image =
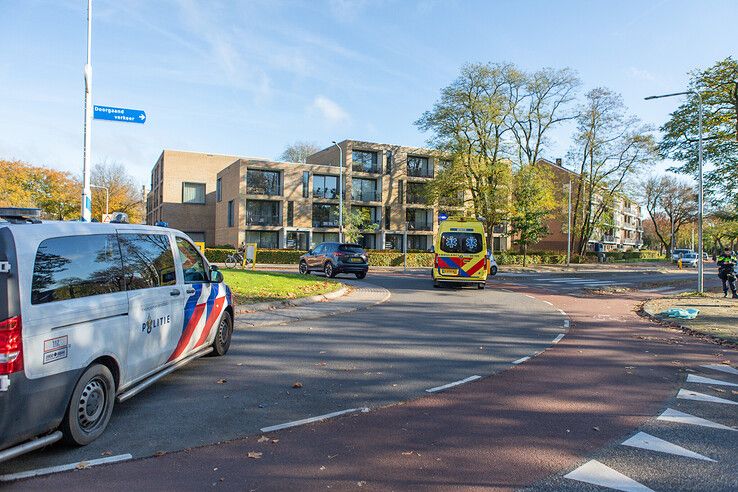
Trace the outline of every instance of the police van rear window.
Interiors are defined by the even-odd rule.
[[[441,236],[441,251],[448,253],[475,254],[481,252],[483,243],[481,234],[477,233],[449,232],[444,232]]]
[[[35,258],[31,298],[32,304],[39,304],[103,294],[123,291],[125,287],[121,257],[116,235],[95,235],[71,236],[47,239],[40,244]]]

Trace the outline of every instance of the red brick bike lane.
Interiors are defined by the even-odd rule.
[[[533,296],[564,311],[572,323],[565,338],[539,355],[502,372],[462,386],[408,402],[322,422],[258,436],[138,460],[63,473],[9,484],[8,490],[72,490],[102,488],[113,490],[199,490],[212,486],[234,490],[285,490],[368,489],[372,490],[451,489],[509,490],[529,485],[549,475],[567,471],[590,454],[617,439],[623,438],[660,410],[684,380],[686,368],[736,358],[736,350],[707,343],[653,323],[635,313],[643,295],[573,297],[511,285],[496,285]]]

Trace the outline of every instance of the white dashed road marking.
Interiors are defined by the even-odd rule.
[[[570,322],[567,318],[567,320],[564,320],[563,325],[564,328],[569,328],[570,326]]]
[[[687,382],[704,384],[708,384],[724,386],[738,387],[738,384],[724,381],[716,379],[710,378],[705,377],[692,374],[688,374]]]
[[[561,309],[558,309],[558,312],[564,316],[567,316],[566,312]]]
[[[132,454],[124,454],[120,455],[112,456],[85,461],[61,465],[4,475],[0,476],[0,482],[7,482],[27,478],[56,473],[81,468],[85,468],[102,464],[124,461],[132,459]]]
[[[654,492],[653,490],[628,477],[617,471],[595,460],[591,460],[568,474],[564,476],[564,478],[606,487],[625,492]]]
[[[364,413],[369,411],[369,409],[364,407],[365,408],[354,408],[335,412],[318,416],[271,426],[265,427],[260,429],[261,432],[270,432],[288,428],[294,427],[311,423],[318,422],[339,416],[351,413],[360,412]]]
[[[643,432],[638,432],[636,435],[623,442],[622,445],[669,454],[707,461],[715,462],[715,460],[659,438]]]
[[[717,403],[734,405],[738,405],[738,402],[733,401],[697,392],[683,389],[680,389],[677,398],[681,399]]]
[[[553,304],[551,302],[544,300],[542,302],[548,305],[553,306]]]
[[[433,388],[428,389],[424,390],[429,393],[432,393],[440,391],[476,380],[481,379],[481,376],[475,375],[464,379]]]
[[[560,340],[564,338],[565,334],[561,333],[563,334],[559,334],[552,342],[552,343],[557,344]]]
[[[738,375],[738,370],[730,366],[723,364],[710,364],[704,365],[702,367],[735,375]]]
[[[523,357],[517,360],[512,362],[512,364],[517,365],[522,363],[525,362],[530,359],[530,356],[525,356],[527,357]]]
[[[656,420],[673,422],[700,426],[724,430],[738,431],[738,429],[714,422],[669,408],[661,414]]]

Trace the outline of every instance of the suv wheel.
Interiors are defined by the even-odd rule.
[[[326,277],[331,278],[335,277],[335,272],[333,266],[331,262],[327,262],[324,267],[324,272]]]
[[[87,445],[103,434],[112,413],[115,396],[115,386],[112,374],[108,368],[101,364],[94,364],[87,369],[76,384],[61,426],[65,441],[71,444],[82,446]]]
[[[357,272],[359,273],[355,273],[356,278],[359,279],[363,279],[366,277],[367,273],[368,272]]]
[[[301,261],[299,264],[299,273],[305,275],[306,275],[309,273],[306,262],[305,261]]]

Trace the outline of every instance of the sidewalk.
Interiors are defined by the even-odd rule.
[[[628,435],[659,410],[676,393],[688,367],[722,362],[736,356],[735,352],[660,327],[637,315],[632,308],[645,298],[639,295],[617,298],[573,298],[507,284],[508,289],[530,294],[567,312],[573,324],[565,339],[535,358],[503,372],[454,389],[401,404],[268,434],[268,439],[256,436],[141,460],[71,472],[8,485],[8,490],[75,490],[104,487],[109,490],[162,489],[198,490],[214,486],[232,490],[340,490],[361,488],[370,490],[461,489],[509,490],[527,486],[543,478],[572,468],[581,460],[607,444]]]

